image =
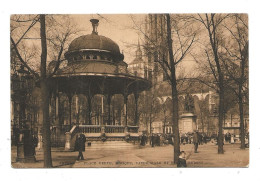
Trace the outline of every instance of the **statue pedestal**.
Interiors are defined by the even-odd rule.
[[[192,113],[184,113],[180,116],[179,125],[179,129],[181,134],[187,133],[190,132],[194,132],[197,128],[196,120],[197,116]]]
[[[32,138],[32,134],[31,136],[30,130],[22,130],[19,136],[19,141],[17,145],[17,156],[16,160],[17,162],[28,163],[36,162],[33,149],[35,149],[33,145]]]
[[[70,150],[71,148],[71,132],[66,132],[65,134],[66,136],[65,149],[66,150]]]

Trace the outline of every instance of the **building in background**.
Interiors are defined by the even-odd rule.
[[[146,96],[153,93],[153,96],[148,98],[149,99],[153,98],[155,103],[159,104],[159,112],[156,113],[153,111],[149,118],[142,120],[149,123],[140,123],[144,125],[140,127],[148,132],[151,131],[155,133],[172,133],[172,126],[171,103],[171,88],[166,76],[158,61],[163,58],[168,60],[168,51],[163,47],[166,47],[166,21],[164,15],[160,14],[148,14],[145,19],[145,36],[143,37],[141,42],[138,40],[135,59],[130,63],[128,68],[129,72],[137,76],[141,76],[152,81],[153,85],[152,89],[148,92],[146,92]],[[195,124],[192,129],[196,129],[209,135],[218,134],[218,96],[215,91],[204,84],[194,81],[192,82],[185,82],[180,86],[178,87],[179,93],[179,115],[181,116],[185,111],[185,99],[187,95],[191,95],[193,103],[193,110],[189,112],[193,113],[196,118]],[[239,114],[235,100],[226,100],[233,104],[226,106],[226,113],[225,120],[223,124],[225,131],[233,129],[239,131]],[[177,77],[181,77],[184,70],[189,64],[181,62],[177,67]],[[184,122],[180,119],[179,123],[180,131],[186,130]],[[245,122],[248,122],[248,113],[245,113]],[[248,132],[248,124],[246,124],[246,132]],[[150,124],[151,128],[149,131],[149,125]],[[192,126],[187,124],[186,127]],[[230,121],[233,123],[231,127]]]

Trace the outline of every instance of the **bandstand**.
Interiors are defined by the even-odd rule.
[[[73,40],[69,46],[68,50],[65,54],[65,57],[68,62],[66,66],[58,70],[51,80],[52,94],[56,104],[60,94],[62,93],[67,96],[69,104],[69,128],[65,134],[66,136],[65,149],[72,149],[76,135],[77,134],[85,134],[88,140],[99,141],[112,140],[127,140],[136,139],[138,136],[138,100],[139,94],[143,91],[150,89],[152,83],[145,79],[129,74],[127,70],[127,63],[124,62],[124,55],[120,51],[119,46],[112,40],[104,36],[98,35],[97,28],[99,20],[95,19],[91,19],[91,21],[93,28],[92,34],[81,36]],[[72,125],[72,97],[80,94],[86,96],[87,114],[87,121],[83,124]],[[116,125],[111,118],[111,97],[118,94],[122,95],[124,99],[123,104],[123,108],[124,124]],[[92,100],[95,95],[101,95],[102,101],[102,115],[105,113],[104,106],[106,104],[108,108],[107,112],[108,116],[102,118],[99,122],[94,124],[91,122],[92,106]],[[128,96],[132,94],[134,95],[135,109],[135,115],[134,124],[130,125],[128,123],[128,115],[127,108]],[[55,108],[58,112],[58,103]]]

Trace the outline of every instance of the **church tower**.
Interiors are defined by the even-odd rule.
[[[166,76],[165,75],[158,62],[158,60],[162,59],[168,59],[168,57],[165,34],[166,34],[166,20],[163,14],[148,14],[145,20],[145,32],[146,36],[145,37],[145,47],[144,58],[148,65],[148,74],[150,74],[150,80],[155,84],[158,82],[164,81]]]
[[[138,43],[137,48],[135,52],[135,59],[129,64],[128,68],[131,73],[135,76],[138,76],[143,78],[148,79],[147,63],[144,61],[143,56],[143,55],[139,39],[138,38]]]

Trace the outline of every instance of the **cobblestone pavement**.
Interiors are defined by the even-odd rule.
[[[84,153],[85,160],[76,161],[77,156],[77,152],[66,152],[61,149],[56,149],[58,148],[52,150],[53,166],[56,167],[71,167],[75,168],[86,167],[155,167],[177,167],[172,163],[173,157],[173,146],[170,145],[158,147],[151,147],[148,145],[144,147],[138,146],[134,148],[125,150],[123,149],[115,149],[111,150],[107,149],[103,150],[88,150],[87,147]],[[217,154],[217,145],[210,143],[202,145],[199,144],[198,153],[193,153],[193,145],[191,144],[181,145],[181,149],[191,156],[189,158],[187,161],[187,166],[190,167],[247,167],[249,163],[249,149],[243,150],[239,148],[240,144],[228,144],[224,145],[225,154]],[[16,149],[14,146],[12,149],[12,166],[16,168],[24,167],[31,168],[41,168],[43,165],[43,152],[38,150],[36,155],[37,163],[19,163],[15,162],[16,154]]]

